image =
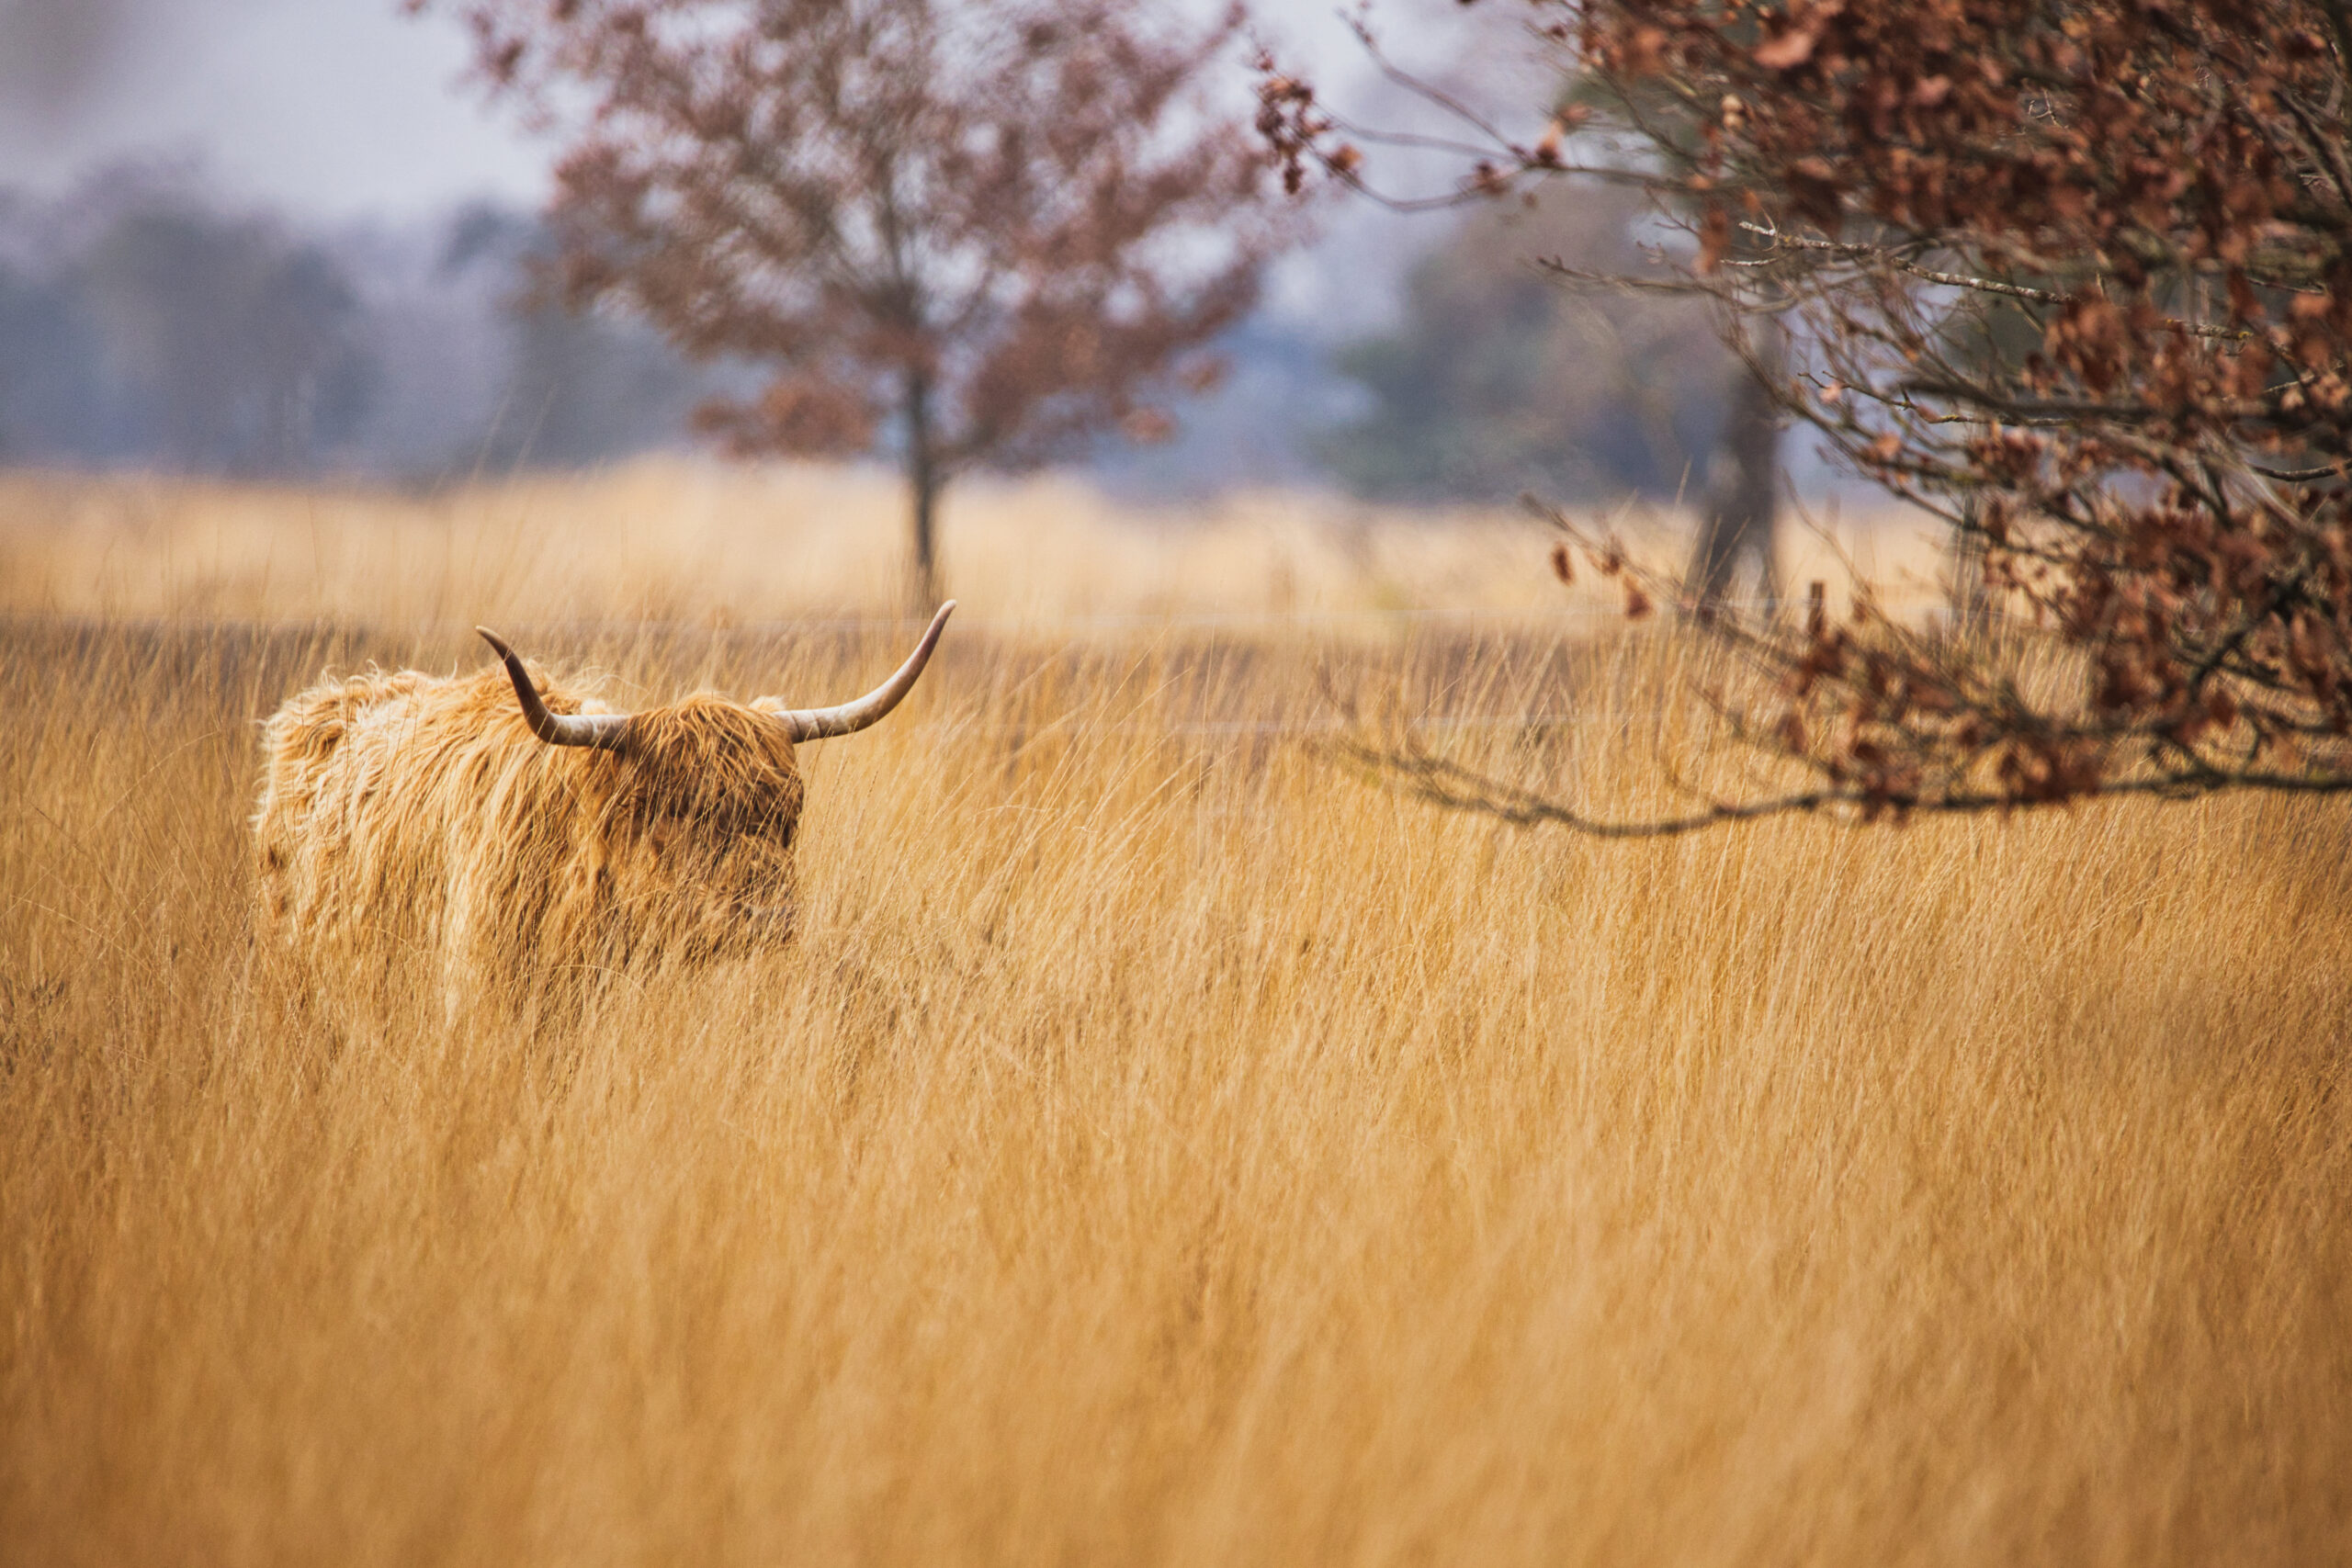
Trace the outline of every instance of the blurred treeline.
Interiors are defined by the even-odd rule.
[[[332,471],[412,478],[469,468],[574,465],[673,443],[711,372],[684,364],[647,330],[631,323],[576,317],[539,299],[533,263],[546,243],[536,220],[521,212],[475,206],[414,227],[310,231],[277,216],[221,204],[182,170],[139,165],[105,171],[54,199],[0,192],[0,462],[71,467],[146,467],[209,473],[296,476]]]
[[[1401,500],[1498,499],[1530,491],[1557,499],[1698,494],[1705,485],[1738,364],[1719,341],[1710,313],[1694,299],[1569,281],[1568,272],[1637,277],[1650,268],[1642,249],[1646,213],[1635,192],[1601,188],[1531,208],[1498,203],[1468,209],[1448,239],[1413,266],[1396,330],[1342,345],[1335,364],[1369,394],[1360,416],[1316,437],[1316,450],[1339,479],[1357,492]]]
[[[222,201],[184,166],[144,164],[107,169],[55,197],[0,191],[0,464],[298,477],[336,472],[413,481],[530,468],[572,468],[690,443],[694,405],[746,371],[687,363],[638,322],[566,313],[536,283],[548,240],[533,216],[481,204],[421,222],[325,230]],[[1179,407],[1179,437],[1159,448],[1103,448],[1102,476],[1130,491],[1195,494],[1238,483],[1336,481],[1364,496],[1401,500],[1503,499],[1530,489],[1564,500],[1697,490],[1733,370],[1702,311],[1675,300],[1577,291],[1537,265],[1541,256],[1595,270],[1636,270],[1643,214],[1627,198],[1606,195],[1526,210],[1491,208],[1385,231],[1387,243],[1421,246],[1388,329],[1344,337],[1318,329],[1313,310],[1261,312],[1222,344],[1229,374],[1210,397]],[[1326,295],[1363,270],[1360,229],[1293,262],[1320,271]]]

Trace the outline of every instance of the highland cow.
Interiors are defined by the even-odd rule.
[[[852,733],[882,718],[906,695],[924,668],[955,603],[944,604],[905,664],[868,695],[836,707],[794,710],[774,697],[741,704],[706,693],[634,714],[617,713],[530,670],[495,634],[481,629],[503,665],[449,679],[410,671],[324,680],[289,699],[264,727],[264,780],[254,820],[260,929],[327,976],[376,976],[402,953],[434,963],[450,996],[611,968],[649,951],[694,959],[747,953],[784,942],[793,929],[793,846],[804,800],[795,743]]]

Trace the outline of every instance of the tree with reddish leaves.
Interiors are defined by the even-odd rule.
[[[1221,118],[1198,98],[1205,71],[1233,47],[1238,12],[1199,32],[1154,24],[1120,0],[444,0],[471,28],[479,68],[496,94],[519,101],[535,124],[567,137],[552,210],[568,300],[640,312],[694,356],[757,362],[769,377],[757,397],[705,407],[698,422],[736,454],[850,455],[886,446],[902,464],[912,500],[911,594],[924,611],[937,598],[936,504],[952,477],[977,467],[1022,468],[1066,453],[1106,428],[1153,440],[1170,428],[1161,399],[1215,378],[1205,345],[1250,306],[1261,265],[1291,224],[1259,195],[1267,162],[1241,122]]]
[[[1787,793],[1710,800],[1656,822],[1600,823],[1563,798],[1474,776],[1426,754],[1382,752],[1383,765],[1448,803],[1612,832],[1666,832],[1793,810],[1836,810],[1864,818],[2013,807],[2123,793],[2180,798],[2234,789],[2315,793],[2352,790],[2352,6],[2319,0],[1533,0],[1532,38],[1579,87],[1532,118],[1551,129],[1520,141],[1449,94],[1483,147],[1464,187],[1485,194],[1574,176],[1640,183],[1690,216],[1690,246],[1679,277],[1620,281],[1707,294],[1739,344],[1750,321],[1785,323],[1786,363],[1765,368],[1784,412],[1851,468],[1948,520],[1982,580],[1994,626],[1898,624],[1861,594],[1849,615],[1832,616],[1818,587],[1802,618],[1703,617],[1758,678],[1726,684],[1721,708],[1740,740],[1800,764],[1810,778]],[[1361,184],[1360,140],[1295,77],[1265,77],[1261,129],[1295,185],[1316,171]]]

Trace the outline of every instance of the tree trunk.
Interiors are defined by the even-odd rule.
[[[910,371],[905,389],[906,469],[912,506],[912,531],[910,583],[912,612],[918,619],[928,617],[940,599],[935,541],[936,502],[944,482],[936,459],[931,409],[932,386],[926,372]]]
[[[1985,582],[1985,552],[1984,536],[1979,528],[1981,504],[1973,493],[1962,502],[1963,523],[1955,531],[1951,555],[1950,591],[1950,613],[1953,632],[1964,641],[1975,642],[1990,628],[1991,604]]]
[[[1779,596],[1776,554],[1781,416],[1774,389],[1765,378],[1776,377],[1782,359],[1777,325],[1763,326],[1758,346],[1761,375],[1741,368],[1732,389],[1718,453],[1703,501],[1701,531],[1685,579],[1685,592],[1702,615],[1721,608],[1743,558],[1752,558],[1757,568],[1758,595],[1769,613],[1777,609]]]

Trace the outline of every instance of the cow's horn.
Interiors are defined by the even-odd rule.
[[[910,691],[923,670],[956,603],[951,599],[941,605],[912,653],[894,674],[873,692],[850,703],[832,707],[797,710],[785,708],[782,698],[759,698],[751,705],[772,715],[786,727],[794,741],[820,739],[852,733],[873,724],[889,713]]]
[[[499,637],[484,626],[475,628],[499,655],[514,685],[526,722],[537,739],[551,745],[617,749],[628,720],[627,715],[557,715],[548,710],[518,656]]]

